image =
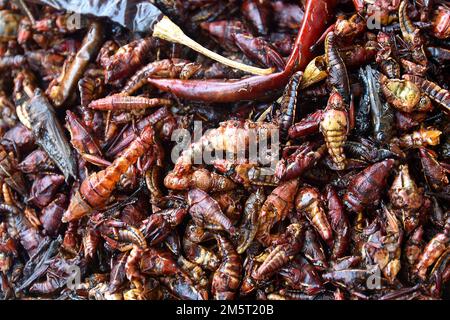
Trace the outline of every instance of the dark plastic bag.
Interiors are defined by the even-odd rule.
[[[98,17],[105,17],[129,29],[134,32],[147,33],[152,33],[154,25],[162,18],[163,14],[158,8],[149,1],[141,0],[28,0],[31,2],[48,5],[60,10],[64,10],[76,13],[91,15]]]

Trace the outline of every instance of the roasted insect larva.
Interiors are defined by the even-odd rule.
[[[188,196],[189,211],[195,223],[200,226],[210,229],[215,230],[224,230],[232,234],[235,232],[235,228],[232,223],[228,217],[224,215],[218,203],[205,192],[199,189],[193,189],[189,191]]]
[[[256,239],[263,244],[270,244],[272,240],[272,237],[270,233],[273,226],[279,221],[283,220],[294,206],[294,200],[299,183],[297,179],[292,179],[281,184],[276,188],[272,192],[267,198],[260,211],[258,221],[258,230],[256,235]]]
[[[348,76],[346,67],[344,62],[338,50],[335,38],[336,37],[334,33],[330,32],[327,36],[325,42],[326,59],[327,63],[327,68],[329,76],[328,80],[330,84],[341,96],[345,104],[349,104],[350,100],[350,89]]]
[[[241,275],[242,265],[241,258],[237,253],[232,243],[222,235],[218,234],[216,237],[222,259],[221,263],[214,273],[211,286],[212,293],[216,300],[233,300],[239,287]]]
[[[150,49],[153,47],[155,40],[151,38],[145,38],[143,39],[134,41],[120,48],[110,57],[106,63],[105,74],[105,78],[106,82],[111,82],[129,75],[138,69],[145,61],[148,57]]]
[[[197,188],[207,192],[214,192],[227,191],[235,189],[236,187],[235,183],[230,179],[226,177],[209,171],[205,169],[196,169],[192,173],[188,173],[180,177],[170,172],[164,179],[164,184],[168,189],[179,190],[186,190],[190,188]]]
[[[324,241],[328,242],[332,242],[332,231],[323,206],[322,196],[317,189],[308,187],[304,187],[299,189],[298,193],[295,200],[295,207],[298,212],[304,214],[314,227],[321,236]]]
[[[360,173],[353,177],[349,183],[349,186],[347,192],[344,196],[343,200],[349,209],[355,212],[361,212],[366,207],[372,206],[379,201],[382,192],[387,183],[387,177],[395,162],[393,159],[388,159],[381,162],[371,165]]]
[[[420,87],[424,92],[426,94],[433,100],[441,106],[448,115],[450,111],[450,95],[449,91],[441,87],[435,83],[417,76],[413,75],[404,75],[403,77],[408,80],[411,81]]]
[[[111,194],[123,173],[125,173],[129,166],[133,165],[144,152],[150,149],[154,142],[154,132],[151,127],[147,127],[133,142],[125,151],[125,152],[110,165],[106,169],[93,174],[83,181],[80,187],[80,190],[76,192],[70,202],[69,207],[62,220],[66,222],[79,219],[83,216],[90,213],[95,209],[103,208],[106,204]]]
[[[286,235],[282,236],[287,238],[282,240],[281,239],[282,243],[277,245],[273,248],[259,267],[255,271],[253,277],[258,280],[270,277],[272,275],[282,267],[289,261],[299,252],[301,248],[303,243],[304,231],[303,226],[296,224],[292,224],[287,227],[286,231]]]
[[[184,1],[152,0],[0,0],[0,231],[0,299],[115,300],[395,300],[449,300],[450,286],[450,181],[449,6],[445,1],[369,0],[196,0]],[[250,303],[226,311],[269,314],[268,305],[258,304],[258,310],[249,310]],[[203,310],[203,317],[212,314],[212,308],[182,306],[185,316]]]
[[[418,131],[416,131],[410,134],[406,134],[398,138],[395,138],[391,141],[398,144],[401,148],[415,148],[438,145],[440,142],[440,136],[442,132],[436,129],[432,128],[423,128]]]
[[[293,76],[288,84],[287,88],[283,95],[281,102],[281,113],[279,123],[280,121],[280,132],[283,140],[286,140],[289,128],[293,125],[296,116],[297,100],[297,93],[300,83],[302,79],[303,73],[297,72]]]
[[[342,96],[338,93],[334,92],[330,96],[327,106],[322,116],[320,123],[320,130],[324,136],[328,151],[333,161],[336,165],[338,170],[344,170],[346,165],[346,160],[343,148],[346,140],[350,125],[348,122],[348,115],[346,111]]]
[[[424,203],[423,190],[419,189],[409,173],[409,169],[407,165],[401,165],[399,168],[399,172],[393,182],[389,192],[390,201],[394,209],[398,210],[403,221],[404,228],[407,233],[411,232],[419,225],[419,210]]]

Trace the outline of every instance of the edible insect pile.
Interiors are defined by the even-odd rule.
[[[450,265],[450,91],[450,5],[447,1],[338,0],[153,0],[88,1],[45,0],[0,1],[0,238],[0,299],[76,299],[117,300],[192,299],[328,300],[449,299]]]

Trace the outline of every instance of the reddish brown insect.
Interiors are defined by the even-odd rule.
[[[149,150],[155,142],[154,132],[151,127],[146,127],[141,133],[139,137],[135,139],[119,158],[118,158],[109,166],[104,170],[94,173],[84,180],[79,189],[72,198],[68,209],[63,216],[63,221],[66,222],[79,219],[83,216],[90,213],[96,209],[102,209],[108,201],[110,196],[119,180],[121,175],[143,155],[145,151]]]
[[[128,96],[117,95],[113,95],[97,100],[93,101],[87,106],[90,108],[96,110],[100,110],[104,111],[108,110],[115,111],[122,111],[139,110],[148,108],[152,108],[164,106],[170,106],[172,103],[172,101],[168,99],[156,98],[151,98]]]
[[[381,162],[371,165],[360,173],[353,177],[349,184],[349,187],[343,199],[348,208],[355,212],[361,212],[366,207],[371,206],[378,202],[382,191],[387,182],[387,177],[395,162],[393,159],[388,159]]]

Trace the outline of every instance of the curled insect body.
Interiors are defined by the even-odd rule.
[[[157,78],[159,77],[164,78],[177,78],[182,76],[183,72],[190,64],[190,62],[186,60],[176,59],[165,59],[156,61],[150,63],[138,70],[127,82],[121,91],[121,95],[130,95],[146,84],[148,78],[152,77]]]
[[[36,294],[47,295],[55,292],[62,289],[66,284],[68,279],[71,275],[70,271],[72,266],[79,266],[82,275],[85,271],[84,262],[80,257],[76,257],[73,259],[67,260],[62,257],[58,256],[49,261],[49,269],[46,274],[46,279],[41,282],[35,282],[29,289],[30,292]]]
[[[424,231],[423,226],[419,226],[410,234],[406,242],[404,250],[404,257],[406,261],[409,272],[415,266],[423,250],[424,246],[423,237]]]
[[[227,191],[235,189],[236,185],[233,181],[226,177],[212,172],[210,172],[206,169],[197,169],[192,172],[178,176],[176,174],[170,173],[166,176],[164,180],[164,184],[168,189],[179,190],[186,190],[190,188],[197,188],[206,192],[214,192]]]
[[[110,163],[102,159],[102,153],[98,145],[98,142],[94,140],[94,139],[83,124],[74,113],[68,110],[66,113],[66,125],[69,132],[71,136],[71,143],[80,155],[87,161],[95,164],[104,165],[109,165]]]
[[[91,58],[96,54],[100,47],[103,36],[103,28],[101,23],[93,21],[87,33],[79,50],[73,59],[67,61],[70,63],[65,66],[61,79],[56,79],[55,83],[49,87],[47,91],[51,99],[54,103],[56,107],[61,107],[69,98],[72,94],[80,78],[81,78],[89,63]]]
[[[318,232],[324,241],[328,243],[331,243],[333,235],[332,230],[324,209],[323,203],[322,196],[316,188],[308,187],[303,187],[299,189],[299,190],[295,200],[295,207],[298,213],[304,213],[306,217],[311,223]]]
[[[245,204],[244,211],[244,215],[241,223],[238,230],[238,245],[236,249],[238,254],[241,254],[247,250],[251,244],[255,237],[258,230],[258,215],[263,205],[266,198],[262,188],[259,188],[256,192],[252,193],[248,198]]]
[[[181,175],[185,172],[189,172],[192,166],[193,161],[198,153],[202,150],[218,151],[235,154],[239,153],[241,146],[245,151],[248,147],[251,140],[254,143],[268,139],[273,131],[278,131],[278,127],[274,124],[262,122],[257,122],[238,120],[231,120],[221,123],[219,127],[208,131],[207,133],[202,136],[200,140],[192,144],[189,148],[182,152],[175,165],[174,172]]]
[[[406,232],[409,233],[413,231],[419,224],[418,211],[422,206],[424,202],[423,194],[423,190],[418,188],[415,182],[410,175],[408,165],[401,165],[399,168],[399,172],[393,182],[389,192],[390,201],[394,209],[400,211],[403,221],[403,225]]]
[[[286,159],[281,159],[277,164],[275,171],[275,175],[281,180],[288,180],[296,178],[302,175],[302,173],[308,170],[316,164],[325,154],[326,150],[326,146],[324,145],[313,151],[314,143],[307,142],[296,148],[298,149]]]
[[[417,64],[406,59],[401,59],[400,61],[405,73],[408,74],[419,76],[424,76],[427,71],[427,68],[419,64]]]
[[[355,289],[359,291],[363,291],[366,289],[367,279],[378,271],[378,266],[374,266],[367,269],[360,268],[356,269],[347,269],[334,271],[330,271],[322,274],[322,278],[325,283],[330,282],[342,288],[349,290]]]
[[[78,235],[79,225],[78,221],[73,221],[68,224],[64,237],[62,246],[63,250],[73,256],[76,256],[79,251],[80,240]],[[86,254],[87,259],[95,257],[95,251],[97,248],[99,236],[87,232],[86,234],[93,237],[87,239],[92,241],[87,244],[84,240],[83,243],[85,246],[85,251],[89,254]],[[85,238],[82,239],[85,240]]]
[[[338,37],[342,38],[351,39],[355,38],[365,31],[367,24],[365,20],[362,16],[358,14],[353,14],[349,19],[345,19],[340,16],[337,20],[334,27],[334,32]]]
[[[293,139],[303,137],[307,135],[313,134],[319,131],[320,121],[323,115],[323,110],[319,110],[304,117],[300,122],[294,124],[289,130],[289,137]]]
[[[179,299],[190,300],[208,300],[208,291],[200,288],[200,289],[197,288],[192,280],[186,275],[182,274],[177,276],[169,277],[164,277],[160,278],[161,283],[168,289],[172,296],[178,297]]]
[[[251,163],[242,163],[237,165],[231,170],[234,171],[230,177],[232,180],[246,187],[255,186],[271,186],[276,187],[279,183],[279,178],[274,174],[274,170],[271,168],[258,166],[257,164]],[[226,163],[223,167],[226,169],[221,171],[225,171],[233,165],[226,165]],[[216,170],[217,168],[218,163],[216,163]]]
[[[18,166],[17,161],[12,152],[8,152],[0,145],[0,180],[5,183],[20,194],[26,197],[27,193],[26,186],[24,178],[21,172],[17,170]]]
[[[137,133],[140,132],[149,126],[153,126],[160,135],[162,139],[166,140],[170,140],[172,134],[177,124],[175,119],[170,111],[167,107],[163,107],[148,116],[145,117],[136,123],[136,128],[128,127],[122,134],[118,136],[118,142],[112,144],[104,154],[109,157],[115,156],[131,144],[137,137]]]
[[[186,227],[185,238],[186,238],[190,241],[195,243],[199,243],[208,241],[214,239],[214,235],[213,231],[207,229],[197,225],[194,220],[190,220],[187,225]]]
[[[205,192],[199,189],[193,189],[188,192],[188,196],[189,212],[194,220],[196,224],[212,230],[224,230],[231,234],[235,233],[235,228],[229,218],[223,214],[221,209],[218,203]]]
[[[304,258],[298,255],[294,260],[290,262],[285,266],[282,267],[279,273],[283,280],[287,285],[290,288],[294,290],[300,290],[304,291],[308,295],[315,296],[323,290],[323,285],[319,275],[313,266]],[[284,291],[288,290],[283,289]]]
[[[419,154],[422,166],[423,172],[427,181],[431,188],[438,191],[442,189],[449,184],[449,180],[447,176],[448,170],[437,161],[436,157],[436,153],[430,150],[420,146],[419,150]]]
[[[127,273],[127,277],[132,279],[135,275],[129,272],[136,268],[134,272],[145,274],[153,276],[171,276],[183,273],[170,252],[164,250],[152,248],[142,249],[136,246],[134,246],[129,255],[126,268],[128,269]]]
[[[193,242],[186,238],[184,238],[182,243],[185,254],[187,259],[192,262],[200,266],[205,269],[214,271],[219,267],[220,263],[220,259],[216,253],[212,250],[206,247],[199,244]]]
[[[237,48],[235,46],[233,36],[236,32],[244,32],[248,30],[241,21],[237,20],[219,20],[221,21],[206,22],[202,22],[200,25],[201,29],[208,33],[222,46],[226,49],[233,51],[237,51]]]
[[[187,214],[187,209],[182,207],[181,208],[165,209],[152,214],[150,217],[142,221],[139,230],[147,240],[149,245],[152,246],[157,244],[163,241],[177,225],[179,225]]]
[[[235,43],[244,54],[250,59],[257,62],[262,66],[267,67],[273,67],[279,70],[283,70],[285,66],[285,62],[283,59],[273,46],[262,38],[254,38],[251,34],[245,33],[234,33],[233,36]]]
[[[181,255],[179,255],[177,262],[184,271],[189,274],[189,275],[195,283],[197,285],[206,290],[209,284],[209,281],[205,272],[200,266],[195,263],[191,262],[185,258]]]
[[[395,122],[396,126],[399,131],[408,131],[417,127],[426,119],[427,115],[428,114],[423,112],[413,113],[405,113],[400,111],[396,111],[398,112],[395,112]]]
[[[350,69],[357,68],[373,61],[377,53],[376,46],[376,42],[372,41],[369,41],[363,45],[354,45],[346,47],[340,49],[341,56],[346,66]]]
[[[347,191],[343,199],[348,208],[357,213],[362,211],[364,207],[367,207],[373,205],[378,202],[382,191],[386,184],[387,177],[395,162],[393,159],[387,159],[385,160],[374,164],[368,167],[353,177],[350,183]]]
[[[258,230],[255,238],[261,243],[266,245],[271,243],[274,236],[270,235],[271,228],[279,221],[283,221],[293,207],[293,203],[296,195],[299,183],[298,179],[293,179],[282,183],[276,188],[272,192],[267,198],[263,205],[259,214],[258,223]]]
[[[439,257],[446,249],[448,247],[449,239],[448,229],[449,225],[448,220],[443,232],[436,234],[428,243],[425,247],[421,255],[416,264],[415,268],[415,272],[419,278],[424,280],[427,276],[427,272],[429,267],[433,265]]]
[[[125,283],[126,279],[125,268],[126,262],[128,258],[128,252],[123,252],[116,256],[113,261],[109,280],[109,287],[108,285],[109,292],[113,293],[117,292],[120,288]]]
[[[33,204],[41,208],[45,207],[52,201],[58,190],[64,183],[64,176],[57,174],[47,174],[36,177],[32,185],[30,192],[29,199]]]
[[[369,139],[361,138],[356,141],[347,141],[344,147],[347,153],[356,158],[372,163],[378,162],[386,159],[387,158],[391,158],[399,156],[394,152],[390,150],[379,147],[375,142]]]
[[[145,39],[136,40],[120,48],[110,57],[105,69],[105,79],[107,83],[123,78],[131,74],[139,68],[145,61],[149,52],[154,45],[155,40],[152,38],[143,38]]]
[[[390,79],[396,79],[400,78],[400,66],[398,62],[392,57],[392,53],[393,49],[391,43],[391,37],[387,34],[383,32],[379,32],[377,36],[377,41],[380,47],[377,53],[376,60],[383,74],[387,76]]]
[[[399,110],[403,112],[409,113],[413,111],[417,110],[421,96],[421,92],[419,88],[412,81],[393,79],[389,79],[383,75],[380,76],[381,87],[384,95],[389,103]]]
[[[290,224],[286,230],[286,234],[282,236],[285,239],[281,240],[282,243],[277,245],[272,248],[270,252],[260,266],[254,271],[253,277],[257,280],[268,278],[275,273],[294,257],[300,250],[303,244],[304,230],[303,226],[299,224]]]
[[[420,30],[416,28],[410,19],[407,12],[408,1],[402,1],[399,7],[399,19],[400,27],[404,40],[409,44],[412,56],[414,60],[420,64],[425,65],[427,64],[427,58],[423,46],[424,40],[420,33]]]
[[[338,259],[344,256],[346,253],[350,243],[351,229],[349,221],[346,215],[344,207],[337,193],[331,185],[326,186],[326,193],[328,209],[328,213],[327,215],[330,222],[330,226],[334,232],[334,236],[332,250],[332,259]]]
[[[113,163],[104,170],[92,174],[84,180],[79,189],[71,199],[69,207],[63,217],[63,221],[67,222],[78,219],[96,209],[100,209],[104,207],[120,179],[121,175],[127,171],[130,166],[137,162],[138,158],[141,156],[155,144],[154,130],[150,127],[146,127],[141,133],[128,147],[120,157],[116,159]]]
[[[401,267],[400,259],[401,253],[401,245],[403,233],[401,226],[394,213],[391,209],[383,205],[383,215],[385,227],[385,233],[383,236],[379,230],[369,236],[367,243],[364,245],[363,252],[371,257],[375,263],[379,266],[384,276],[392,283],[395,279]]]
[[[233,300],[239,287],[240,283],[242,264],[240,256],[237,253],[233,245],[225,236],[218,234],[216,237],[222,259],[221,263],[214,273],[211,286],[213,295],[216,300]]]
[[[40,221],[46,233],[51,236],[56,236],[61,226],[61,219],[63,214],[66,209],[68,203],[67,198],[64,194],[60,193],[61,194],[56,195],[55,199],[44,208],[41,212]]]
[[[398,138],[394,138],[390,143],[396,143],[402,148],[417,148],[429,146],[434,146],[440,144],[440,136],[442,132],[434,128],[428,127],[430,128],[422,128],[412,133],[403,135]]]
[[[413,75],[404,75],[403,78],[414,83],[421,88],[426,95],[427,95],[441,107],[442,107],[444,112],[450,113],[450,92],[447,90],[441,87],[435,83],[420,77]]]
[[[113,248],[123,252],[128,251],[134,246],[144,249],[146,249],[147,245],[146,240],[144,236],[140,230],[121,221],[117,220],[109,219],[110,220],[101,219],[100,221],[95,223],[94,229],[98,231],[105,241]]]
[[[448,39],[450,36],[450,10],[448,6],[442,5],[440,5],[434,13],[433,18],[432,16],[433,31],[433,35],[438,38],[441,39]]]
[[[329,264],[326,257],[325,250],[320,239],[320,237],[314,228],[308,225],[305,232],[305,238],[301,252],[315,269],[321,271],[327,269],[329,266]]]
[[[224,214],[226,216],[235,224],[240,220],[242,214],[243,208],[241,201],[244,196],[243,194],[232,191],[226,192],[217,192],[211,195],[216,201]]]
[[[8,223],[8,234],[13,238],[17,239],[26,251],[30,257],[35,253],[43,239],[43,238],[37,229],[33,227],[26,217],[22,211],[17,208],[17,207],[5,204],[0,204],[0,212],[4,213],[6,220]]]
[[[44,171],[52,171],[55,169],[55,165],[46,152],[42,150],[38,149],[31,153],[17,165],[17,169],[18,169],[24,173],[36,173]]]
[[[82,106],[87,107],[90,103],[92,101],[101,97],[104,93],[105,89],[103,75],[102,70],[98,69],[88,69],[85,74],[83,78],[79,80],[78,84],[78,88],[80,93],[80,101]]]

